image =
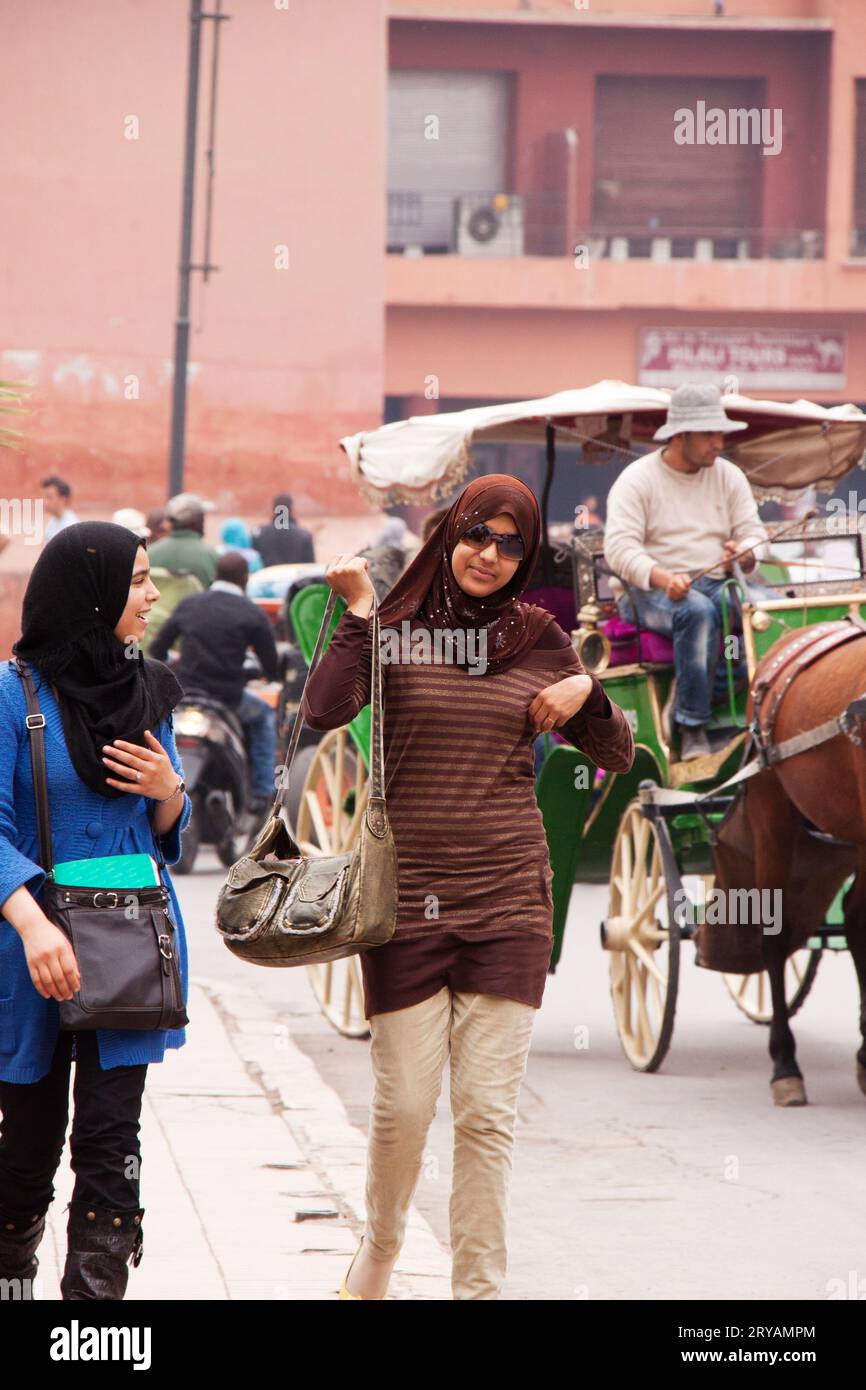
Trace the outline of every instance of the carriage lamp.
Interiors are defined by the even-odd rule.
[[[588,673],[599,674],[608,667],[611,654],[611,645],[607,635],[598,629],[598,623],[604,613],[597,601],[591,600],[582,606],[578,614],[579,627],[571,633],[572,643],[578,656]]]
[[[756,608],[751,615],[751,624],[753,629],[758,632],[763,632],[767,631],[773,622],[773,618],[767,611],[760,608]]]

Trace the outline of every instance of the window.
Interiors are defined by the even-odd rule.
[[[754,110],[763,106],[763,82],[758,79],[623,76],[599,76],[596,86],[593,222],[594,232],[623,239],[629,256],[651,256],[654,242],[665,238],[667,256],[694,258],[696,240],[712,241],[711,257],[735,257],[742,253],[739,243],[760,227],[761,151],[759,143],[676,143],[677,113],[684,109],[696,113],[696,132],[701,113],[716,109],[727,112]]]
[[[395,69],[390,73],[388,108],[388,250],[401,251],[414,246],[426,252],[449,252],[457,249],[457,221],[462,199],[501,194],[506,191],[506,160],[510,83],[505,73],[414,69]]]

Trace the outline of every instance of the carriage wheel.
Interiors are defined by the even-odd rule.
[[[772,1020],[772,1007],[769,975],[765,970],[744,976],[724,974],[723,978],[730,994],[738,1008],[749,1018],[758,1024],[769,1025]],[[797,1012],[809,994],[819,966],[822,953],[819,949],[802,948],[787,958],[785,966],[786,999],[789,1019]]]
[[[365,767],[345,729],[341,728],[325,734],[315,749],[300,794],[294,837],[304,855],[334,855],[353,849],[367,804],[367,775]],[[314,994],[326,1018],[343,1036],[368,1038],[370,1030],[364,1014],[363,986],[358,955],[306,967]]]
[[[631,803],[623,816],[614,846],[610,882],[609,914],[602,930],[603,945],[610,953],[610,982],[615,1017],[622,1048],[634,1069],[654,1072],[664,1059],[672,1036],[678,988],[680,929],[671,909],[671,896],[665,874],[661,837],[667,831],[642,815],[637,802]]]

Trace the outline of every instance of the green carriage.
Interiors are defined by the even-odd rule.
[[[736,578],[728,586],[740,599],[742,634],[749,680],[737,691],[732,683],[733,661],[728,661],[729,693],[710,724],[711,755],[685,763],[677,761],[665,713],[673,679],[671,661],[641,660],[596,671],[609,697],[623,708],[632,726],[636,748],[635,763],[628,774],[596,774],[577,750],[564,744],[553,749],[541,768],[537,789],[555,873],[553,969],[559,959],[572,882],[610,882],[608,914],[601,926],[601,944],[610,956],[611,993],[617,1027],[625,1054],[636,1070],[655,1071],[670,1046],[677,1000],[681,944],[695,937],[694,913],[677,914],[676,903],[704,904],[713,890],[715,835],[730,813],[740,788],[736,781],[747,748],[747,696],[758,662],[784,632],[852,615],[866,617],[866,569],[863,532],[852,522],[844,533],[836,521],[811,519],[793,528],[790,523],[769,524],[771,544],[816,546],[829,539],[850,541],[850,573],[842,579],[796,577],[803,564],[762,566],[761,580],[776,595],[751,604]],[[840,888],[825,919],[786,965],[788,1013],[795,1014],[811,988],[823,949],[844,949]],[[722,972],[736,1005],[755,1022],[769,1023],[772,1015],[767,977],[761,970],[737,975]],[[595,562],[600,557],[601,537],[584,537],[579,546],[592,557],[583,567],[582,600],[596,632],[602,632],[609,601],[599,600]],[[574,781],[594,789],[581,797],[578,840],[569,833],[569,788]],[[591,669],[595,639],[584,628],[584,659]]]
[[[715,713],[710,756],[682,764],[671,744],[666,712],[673,674],[671,661],[645,651],[639,631],[617,652],[607,632],[616,611],[603,554],[603,529],[576,524],[573,534],[551,544],[546,514],[559,439],[583,444],[584,458],[627,461],[647,445],[667,412],[668,392],[611,382],[534,401],[411,419],[341,441],[362,494],[384,507],[405,500],[435,502],[451,495],[469,472],[473,441],[535,442],[546,450],[541,506],[545,534],[539,566],[524,596],[552,608],[562,623],[570,610],[572,639],[587,669],[597,674],[631,723],[637,751],[628,774],[601,773],[573,746],[546,734],[536,785],[553,871],[553,972],[560,959],[570,897],[574,882],[610,882],[609,910],[600,932],[609,957],[616,1024],[626,1056],[637,1070],[657,1070],[670,1043],[676,1005],[681,945],[694,931],[674,910],[674,902],[708,893],[713,884],[713,829],[726,816],[735,793],[724,786],[743,760],[747,690],[734,688],[731,662],[727,696]],[[728,394],[722,402],[733,417],[749,423],[725,454],[743,468],[757,496],[788,498],[813,485],[829,490],[864,458],[866,415],[849,405],[828,410],[802,401],[793,406]],[[836,577],[783,562],[782,543],[775,564],[763,566],[762,579],[777,595],[753,607],[735,577],[730,584],[732,630],[736,595],[750,680],[759,658],[787,629],[866,610],[864,538],[856,516],[771,525],[770,532],[806,549],[829,539],[844,541],[845,561]],[[328,732],[308,754],[302,781],[292,795],[293,830],[305,853],[335,853],[351,845],[364,809],[369,745],[369,707],[344,729]],[[368,1034],[357,957],[310,969],[318,1000],[333,1026],[352,1036]],[[788,960],[789,1006],[794,1012],[809,991],[822,949],[843,946],[838,902],[804,947]],[[292,600],[291,617],[305,660],[311,654],[329,590],[313,584]],[[770,1020],[763,972],[724,977],[738,1007],[758,1023]]]

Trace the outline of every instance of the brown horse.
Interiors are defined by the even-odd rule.
[[[821,831],[853,845],[856,856],[856,876],[844,902],[845,933],[859,981],[861,1043],[856,1056],[856,1075],[860,1089],[866,1095],[866,749],[841,732],[827,741],[774,764],[746,782],[745,805],[754,845],[757,888],[781,889],[782,929],[777,935],[763,934],[764,962],[770,978],[773,1013],[769,1046],[773,1067],[771,1085],[776,1105],[802,1105],[807,1102],[802,1074],[796,1060],[794,1037],[789,1024],[784,985],[785,961],[791,949],[791,932],[785,925],[785,904],[792,873],[792,848],[804,817]],[[829,721],[866,693],[866,635],[861,635],[822,655],[798,674],[779,703],[773,740],[777,744]],[[799,636],[793,632],[780,639],[763,660],[757,674]],[[857,735],[866,739],[866,724],[855,725]],[[750,694],[748,714],[752,717],[754,696]]]

